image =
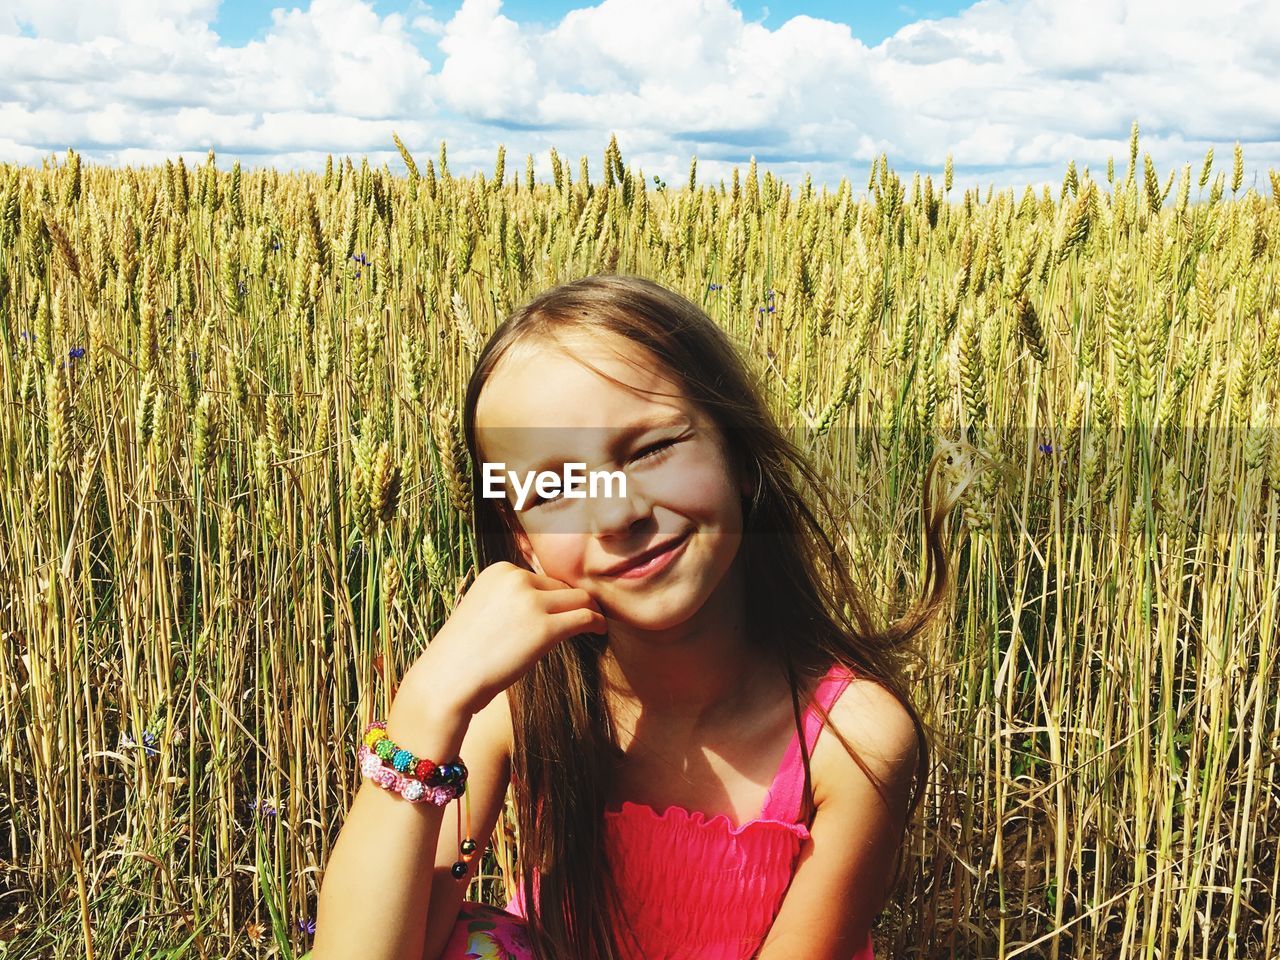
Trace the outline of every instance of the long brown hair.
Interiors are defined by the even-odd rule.
[[[920,746],[907,823],[921,800],[930,764],[929,734],[903,685],[913,641],[942,607],[949,584],[943,525],[958,493],[934,505],[940,450],[927,471],[924,495],[927,587],[922,598],[900,619],[885,628],[873,624],[840,556],[801,489],[811,489],[815,508],[830,522],[830,491],[804,455],[782,432],[765,402],[763,390],[725,331],[687,298],[641,276],[594,275],[548,289],[516,310],[496,329],[478,357],[466,393],[461,423],[472,464],[473,515],[479,568],[504,560],[528,567],[510,534],[507,501],[482,497],[474,414],[480,394],[499,361],[518,345],[554,343],[561,334],[599,332],[622,337],[645,350],[721,430],[737,463],[754,482],[754,494],[744,510],[742,542],[747,622],[753,643],[780,646],[767,652],[785,665],[798,730],[801,722],[800,677],[809,690],[835,662],[883,685],[900,700],[913,718]],[[598,663],[606,638],[582,633],[554,647],[508,690],[515,736],[512,769],[519,840],[519,878],[535,954],[549,960],[616,959],[619,907],[604,843],[604,808],[617,740],[600,689]],[[801,735],[806,823],[814,814],[808,750]],[[875,778],[847,741],[832,730],[874,784]],[[894,878],[903,863],[900,843]],[[750,588],[768,582],[769,590]]]

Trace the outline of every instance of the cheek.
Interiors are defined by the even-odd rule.
[[[573,584],[583,577],[583,559],[585,552],[585,539],[577,534],[545,534],[531,539],[531,546],[546,575]]]
[[[721,514],[737,500],[730,488],[728,474],[717,464],[704,462],[696,465],[687,465],[663,475],[646,486],[651,488],[654,499],[686,512],[706,516]]]

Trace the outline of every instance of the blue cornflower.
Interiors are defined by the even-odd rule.
[[[257,798],[250,805],[250,810],[265,817],[275,817],[278,811],[274,805],[269,803],[264,799]]]
[[[307,935],[313,935],[316,927],[315,920],[311,918],[306,918],[297,920],[297,926],[299,931]]]
[[[35,335],[24,329],[21,331],[21,335],[22,339],[27,340],[33,343],[36,342],[37,339]]]
[[[82,358],[85,354],[85,348],[77,346],[72,348],[69,352],[70,359],[77,359]]]
[[[771,303],[767,308],[768,313],[769,312],[775,312],[775,306]]]
[[[709,283],[708,289],[712,291],[723,289],[723,285],[715,283]]]
[[[758,308],[758,312],[762,314],[766,312],[766,307],[762,306]]]
[[[1045,454],[1051,454],[1053,451],[1053,446],[1049,443],[1043,443],[1038,446],[1039,451]]]
[[[281,246],[280,242],[277,240],[272,243],[271,249],[274,251],[278,251]]]
[[[361,272],[358,268],[355,273],[355,277],[358,278],[361,276]]]
[[[141,743],[135,742],[128,733],[122,731],[119,735],[118,744],[121,749],[143,747],[147,756],[153,756],[158,755],[158,737],[150,731],[144,731]]]
[[[772,288],[767,293],[767,299],[771,300],[774,298],[775,292]]]

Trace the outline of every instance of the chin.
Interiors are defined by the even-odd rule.
[[[678,626],[695,615],[702,605],[696,597],[671,596],[659,599],[641,594],[623,597],[614,602],[607,599],[602,600],[606,608],[606,614],[609,619],[636,629],[650,631],[664,631]]]
[[[657,618],[649,617],[637,619],[615,616],[610,618],[614,623],[637,632],[658,634],[673,630],[679,627],[688,620],[688,616],[678,615],[667,618]]]

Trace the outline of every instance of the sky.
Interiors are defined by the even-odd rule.
[[[948,152],[953,156],[956,188],[1059,188],[1069,160],[1104,183],[1108,156],[1123,177],[1132,122],[1164,178],[1189,163],[1196,181],[1207,149],[1229,176],[1234,142],[1245,150],[1245,186],[1270,194],[1267,170],[1280,167],[1280,6],[1275,0],[1076,0],[922,0],[912,4],[791,0],[766,4],[747,0],[448,0],[307,0],[293,7],[233,0],[0,0],[0,161],[34,164],[74,147],[88,162],[141,166],[179,157],[198,164],[212,147],[221,166],[321,169],[328,154],[404,169],[391,138],[397,132],[422,166],[446,143],[451,173],[492,172],[499,143],[505,146],[507,176],[522,175],[530,153],[539,179],[550,179],[552,147],[576,169],[582,154],[598,179],[610,135],[616,135],[625,165],[675,184],[685,181],[695,156],[701,183],[727,180],[751,161],[787,181],[835,188],[844,176],[861,192],[873,160],[882,154],[905,181],[916,172],[940,180]]]
[[[746,20],[776,28],[788,19],[801,14],[849,25],[854,35],[867,45],[877,44],[904,26],[921,19],[935,19],[956,14],[973,4],[959,0],[912,5],[889,2],[837,2],[833,0],[813,0],[809,2],[787,1],[768,4],[755,2],[735,4]],[[253,40],[262,40],[271,24],[271,4],[244,0],[223,0],[218,6],[212,27],[226,45],[239,46]],[[507,0],[501,6],[501,14],[519,23],[552,29],[566,14],[587,4],[571,0]],[[383,17],[391,13],[411,14],[417,9],[438,20],[448,20],[461,6],[460,2],[430,5],[416,5],[404,0],[380,0],[370,6]],[[438,48],[432,43],[422,43],[423,52],[438,54]]]

